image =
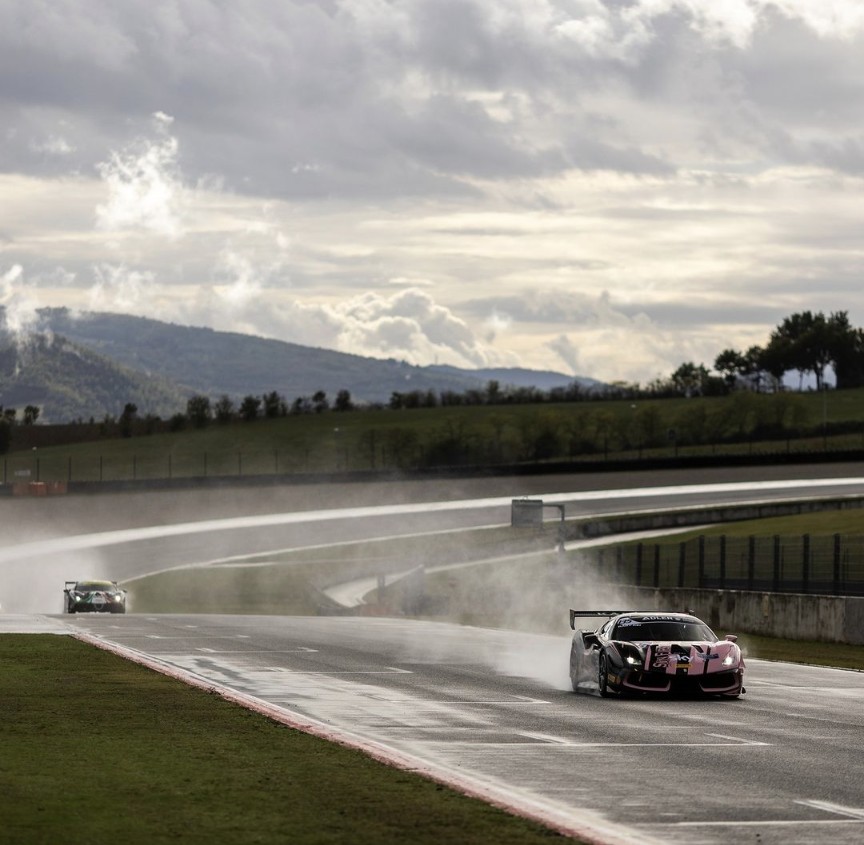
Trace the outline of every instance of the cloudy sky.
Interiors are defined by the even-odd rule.
[[[856,0],[150,0],[0,0],[0,298],[14,327],[26,331],[41,305],[117,311],[418,363],[545,368],[607,380],[650,381],[689,360],[711,364],[720,350],[761,344],[782,318],[798,310],[847,311],[854,325],[864,325],[864,3]]]

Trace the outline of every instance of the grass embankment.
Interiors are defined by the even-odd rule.
[[[0,640],[0,699],[2,703],[0,772],[0,843],[68,843],[121,840],[129,845],[168,843],[277,843],[377,845],[459,843],[530,845],[549,841],[554,833],[416,776],[381,765],[361,754],[301,733],[74,639],[50,635],[1,635]]]
[[[766,537],[777,535],[783,536],[818,535],[829,535],[838,534],[851,536],[864,534],[864,509],[855,508],[846,510],[828,510],[813,513],[728,522],[710,526],[687,532],[677,533],[668,537],[653,538],[650,543],[678,544],[702,535],[737,537],[759,536]]]
[[[822,451],[864,450],[864,389],[815,393],[762,395],[740,392],[729,396],[533,404],[450,406],[405,410],[362,410],[293,415],[251,422],[211,423],[206,428],[146,434],[146,424],[140,421],[131,438],[118,437],[117,425],[17,426],[14,430],[13,452],[4,458],[3,469],[8,480],[27,477],[47,481],[93,481],[214,476],[240,476],[414,468],[420,466],[484,465],[571,460],[626,460],[694,455],[775,455],[793,451],[817,457]],[[758,434],[769,430],[802,433],[800,437],[768,439]]]

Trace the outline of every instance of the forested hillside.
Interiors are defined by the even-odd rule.
[[[0,407],[20,409],[31,406],[39,409],[40,421],[53,422],[95,418],[120,414],[127,403],[135,403],[142,414],[167,415],[184,406],[187,397],[177,387],[164,379],[146,376],[115,364],[62,338],[33,335],[25,343],[17,344],[8,339],[0,345]]]

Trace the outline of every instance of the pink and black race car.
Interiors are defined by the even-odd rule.
[[[620,611],[582,611],[570,610],[570,626],[574,631],[570,659],[570,674],[573,690],[579,692],[596,692],[605,697],[612,692],[636,694],[693,694],[737,697],[743,693],[744,658],[733,634],[720,640],[704,622],[689,613]],[[575,619],[580,617],[606,617],[606,621],[596,630],[575,630]]]

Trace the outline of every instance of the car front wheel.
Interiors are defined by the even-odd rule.
[[[598,689],[601,697],[607,697],[610,693],[608,687],[608,672],[607,659],[605,654],[601,652],[598,658]]]

